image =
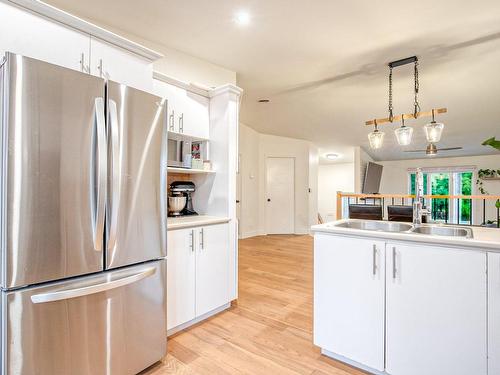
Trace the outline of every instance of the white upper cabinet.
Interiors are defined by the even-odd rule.
[[[384,313],[385,275],[385,242],[363,239],[357,239],[316,234],[314,240],[314,344],[322,348],[358,362],[373,369],[384,371]]]
[[[82,71],[88,71],[90,51],[90,39],[89,35],[75,30],[17,7],[0,2],[0,51],[2,55],[6,52],[12,52],[72,69]]]
[[[387,269],[386,314],[387,327],[386,336],[386,373],[393,375],[441,375],[445,374],[462,375],[487,375],[487,338],[486,253],[478,251],[467,251],[450,248],[437,248],[432,246],[392,244],[388,243],[386,249]]]
[[[197,138],[204,139],[209,139],[209,98],[189,91],[154,78],[153,87],[153,92],[157,95],[164,97],[168,100],[169,115],[168,120],[168,131],[175,132]]]
[[[488,374],[500,374],[500,253],[488,253],[488,334]]]
[[[90,73],[94,75],[133,87],[144,91],[151,92],[153,80],[152,76],[153,72],[152,67],[152,63],[148,60],[126,50],[91,36],[90,51]]]
[[[201,95],[185,91],[185,102],[182,121],[183,123],[183,133],[199,138],[205,139],[209,139],[209,99]]]

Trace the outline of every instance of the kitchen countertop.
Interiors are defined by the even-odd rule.
[[[229,222],[230,218],[226,217],[222,217],[203,215],[192,215],[190,216],[172,217],[168,217],[167,222],[167,230],[171,230],[187,228],[198,226],[209,225],[224,223]]]
[[[350,228],[336,227],[335,224],[341,223],[347,221],[347,219],[311,226],[312,233],[330,233],[350,236],[361,237],[378,238],[386,240],[420,242],[431,244],[445,245],[463,248],[472,248],[490,251],[500,252],[500,229],[496,228],[478,227],[466,227],[472,229],[473,234],[473,238],[454,237],[420,234],[404,232],[394,232],[374,231]],[[467,226],[458,226],[462,228]]]

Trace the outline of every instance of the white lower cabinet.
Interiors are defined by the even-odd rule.
[[[227,224],[197,228],[198,232],[198,245],[196,257],[196,315],[200,316],[209,312],[229,302],[229,233]]]
[[[500,253],[488,253],[488,375],[500,374]]]
[[[314,241],[314,344],[324,349],[380,371],[384,371],[384,304],[385,282],[385,243],[380,241],[316,234]]]
[[[169,231],[167,237],[168,248],[167,267],[167,330],[172,329],[189,322],[230,302],[229,289],[229,263],[230,253],[228,224],[217,224],[208,226],[180,229]]]
[[[195,309],[195,292],[196,255],[194,244],[194,229],[181,229],[168,232],[167,239],[167,249],[168,253],[167,260],[167,330],[171,329],[195,318],[196,314]]]
[[[386,372],[392,375],[487,375],[487,336],[486,252],[409,244],[394,244],[388,243],[386,247],[386,289]]]

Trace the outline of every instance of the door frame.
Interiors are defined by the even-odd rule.
[[[295,202],[296,194],[296,157],[292,156],[278,156],[266,155],[265,157],[264,186],[264,205],[265,235],[269,234],[268,219],[267,207],[268,187],[268,180],[267,176],[268,172],[268,165],[269,159],[291,159],[293,162],[293,185],[292,187],[293,193],[292,209],[293,213],[292,218],[293,222],[291,235],[296,233],[296,206]]]

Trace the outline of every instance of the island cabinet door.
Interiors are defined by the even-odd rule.
[[[500,253],[488,253],[488,374],[500,374]]]
[[[316,233],[314,241],[314,344],[336,355],[342,356],[376,370],[383,371],[384,367],[384,299],[385,277],[385,243],[380,241],[343,237]]]
[[[487,373],[487,296],[486,253],[481,252],[434,246],[390,244],[386,245],[386,275],[387,279],[386,308],[386,372],[392,375],[442,375],[446,374],[461,375],[482,375]]]

